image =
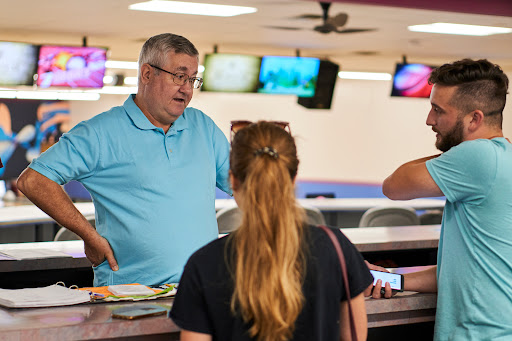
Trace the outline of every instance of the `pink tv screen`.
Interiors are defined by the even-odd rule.
[[[103,87],[103,79],[105,72],[106,54],[107,50],[103,48],[91,47],[53,46],[48,45],[44,45],[40,47],[37,75],[37,85],[43,88],[54,86],[62,87],[83,88],[99,88]]]
[[[436,67],[422,64],[397,64],[395,73],[393,79],[393,84],[391,96],[408,97],[412,97],[429,98],[432,87],[428,82],[431,73]]]

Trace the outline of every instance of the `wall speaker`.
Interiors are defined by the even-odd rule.
[[[298,97],[298,104],[299,104],[307,108],[316,109],[330,109],[335,85],[337,77],[338,77],[339,65],[326,60],[321,60],[318,75],[317,88],[313,97]]]

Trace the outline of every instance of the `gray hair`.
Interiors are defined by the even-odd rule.
[[[146,63],[153,64],[160,67],[164,64],[167,53],[172,52],[185,54],[198,57],[199,53],[195,46],[185,37],[169,33],[164,33],[162,34],[156,35],[148,39],[144,44],[140,52],[138,64],[139,68],[139,81],[140,79],[140,72],[142,65]]]

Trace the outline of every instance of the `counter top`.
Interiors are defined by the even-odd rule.
[[[346,228],[341,230],[347,237],[357,248],[361,252],[386,251],[395,250],[420,249],[437,248],[440,236],[441,225],[416,225],[413,226],[377,227]]]
[[[157,305],[170,310],[174,299],[160,299],[151,301],[137,302],[100,303],[86,304],[62,307],[23,309],[10,309],[0,308],[0,340],[7,340],[94,340],[145,335],[145,339],[151,339],[151,334],[175,333],[179,332],[179,328],[166,315],[130,320],[112,318],[111,314],[114,309],[122,307],[140,307],[146,305]]]
[[[296,199],[302,206],[308,206],[317,208],[322,211],[365,211],[370,208],[380,206],[396,206],[401,207],[406,206],[411,207],[417,210],[437,209],[444,208],[445,200],[441,199],[417,199],[397,201],[391,200],[387,198],[310,198],[306,199]],[[217,211],[223,208],[235,206],[236,204],[234,199],[217,199],[215,202],[215,207]]]
[[[407,250],[437,248],[440,234],[440,225],[419,225],[417,226],[385,227],[357,228],[347,228],[341,230],[357,248],[361,252]],[[19,261],[15,260],[7,260],[0,258],[0,272],[6,272],[40,270],[75,268],[86,268],[92,266],[85,256],[83,240],[76,240],[74,241],[40,242],[30,243],[0,244],[0,251],[14,249],[49,249],[61,251],[71,256],[68,258],[51,258]]]
[[[166,315],[130,320],[117,319],[110,317],[113,309],[129,306],[138,307],[145,305],[158,305],[170,310],[173,298],[139,302],[126,302],[86,304],[63,307],[24,309],[10,309],[0,308],[0,339],[27,340],[78,340],[89,339],[93,340],[144,335],[144,339],[151,340],[151,335],[166,334],[172,335],[179,332],[179,328]],[[431,321],[435,319],[436,294],[424,294],[409,292],[403,292],[390,299],[366,299],[366,306],[368,317],[368,328]]]

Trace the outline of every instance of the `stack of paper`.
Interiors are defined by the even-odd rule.
[[[6,250],[0,251],[0,255],[16,260],[37,259],[55,258],[66,257],[73,257],[65,253],[57,250],[47,249],[14,249],[10,250]]]
[[[90,302],[90,296],[89,292],[70,289],[59,285],[50,285],[52,286],[37,288],[15,289],[0,289],[0,304],[6,307],[15,308],[42,307],[71,305],[81,303]]]
[[[136,284],[135,285],[131,284],[125,285],[112,285],[107,288],[112,293],[117,296],[139,296],[152,295],[156,293],[150,288],[144,285]]]

